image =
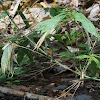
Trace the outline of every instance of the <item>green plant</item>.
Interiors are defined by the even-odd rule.
[[[10,76],[8,71],[7,70],[5,76],[1,71],[0,74],[0,84],[7,83],[5,84],[10,85],[14,83],[19,83],[21,81],[16,77],[19,75],[25,72],[23,70],[22,72],[22,67],[18,67],[20,68],[14,69],[14,73],[12,78],[12,75]],[[9,75],[9,76],[8,77],[8,75]]]
[[[91,53],[90,44],[91,46],[90,41],[91,41],[89,36],[89,32],[90,33],[100,40],[100,35],[97,31],[95,27],[82,13],[68,11],[64,11],[62,12],[56,16],[51,19],[47,20],[48,21],[41,22],[35,27],[36,29],[36,31],[41,31],[41,35],[42,33],[43,35],[39,40],[37,43],[36,47],[34,47],[38,49],[41,45],[47,36],[52,33],[54,29],[60,25],[64,24],[65,23],[69,20],[71,20],[72,15],[73,16],[76,22],[76,24],[74,25],[76,25],[81,29],[82,29],[81,26],[83,27],[85,31],[84,31],[88,38],[88,44],[81,44],[78,46],[82,47],[85,47],[85,50],[81,51],[83,50],[78,51],[81,53],[79,53],[80,55],[76,57],[76,58],[80,59],[78,58],[82,59],[86,58],[89,59],[89,63],[88,64],[92,63],[91,62],[91,61],[95,61],[95,62],[97,65],[99,69],[100,64],[98,60],[94,57],[96,57],[96,55]],[[63,43],[65,42],[62,40],[66,39],[66,45],[70,43],[70,42],[74,40],[78,37],[82,37],[82,35],[78,33],[74,34],[76,33],[72,31],[69,35],[66,31],[64,35],[54,35],[55,38],[59,41]],[[54,60],[56,63],[67,69],[72,71],[73,72],[78,73],[76,74],[80,75],[81,79],[83,78],[83,80],[86,76],[86,78],[90,78],[91,77],[87,76],[86,72],[88,67],[85,68],[85,71],[83,71],[84,68],[79,73],[74,71],[71,69],[63,65],[59,62],[55,60]],[[72,56],[74,58],[70,52],[68,54],[68,50],[67,52],[61,52],[60,54],[68,57],[69,54],[69,58]],[[85,54],[90,54],[88,55],[83,55]],[[86,59],[84,63],[86,62],[87,63]],[[86,66],[87,65],[86,63],[84,67]],[[80,73],[84,73],[84,77],[83,74]],[[69,38],[67,37],[68,35],[69,37]],[[99,80],[98,78],[97,80]]]
[[[81,70],[77,71],[70,68],[65,65],[61,64],[60,62],[55,59],[53,61],[59,65],[71,71],[80,76],[80,80],[91,79],[98,80],[100,81],[97,77],[93,77],[93,76],[97,76],[97,74],[92,74],[93,72],[93,70],[90,66],[92,62],[95,62],[96,66],[95,69],[95,73],[97,69],[100,68],[100,64],[97,58],[95,57],[100,57],[96,54],[93,54],[92,51],[93,47],[91,41],[92,41],[90,36],[89,38],[89,34],[92,34],[95,39],[100,40],[100,35],[97,31],[94,25],[81,13],[76,12],[73,10],[59,11],[61,12],[55,13],[57,14],[51,13],[52,16],[54,16],[50,19],[41,22],[34,27],[35,30],[36,28],[35,32],[32,32],[32,34],[28,36],[26,36],[22,30],[15,24],[13,20],[9,15],[7,11],[5,10],[6,13],[14,24],[15,26],[15,28],[14,28],[18,33],[22,35],[23,36],[19,36],[15,33],[14,37],[4,39],[8,42],[4,43],[6,44],[3,49],[4,50],[3,53],[1,61],[1,66],[3,74],[4,72],[5,74],[7,69],[11,74],[14,74],[12,69],[13,63],[13,58],[19,66],[23,66],[24,64],[28,64],[29,62],[32,64],[34,64],[34,60],[37,56],[38,53],[43,56],[45,56],[51,59],[47,54],[44,49],[45,48],[45,44],[44,41],[48,42],[49,45],[50,41],[49,37],[53,36],[55,37],[55,41],[59,43],[59,44],[61,43],[60,47],[63,48],[64,48],[65,51],[60,51],[59,54],[63,56],[65,61],[66,60],[73,59],[74,61],[78,58],[81,63],[82,60],[84,64],[85,62],[84,66],[80,63],[80,67],[79,65],[79,63],[77,67],[79,68],[79,66]],[[86,50],[81,50],[77,52],[73,52],[73,54],[67,47],[67,45],[73,43],[71,42],[75,41],[77,45],[77,38],[81,38],[84,36],[80,33],[77,33],[77,31],[75,29],[70,32],[65,31],[64,33],[60,34],[53,34],[54,33],[58,32],[59,33],[59,29],[62,27],[63,29],[63,25],[64,25],[71,22],[70,21],[76,26],[81,29],[87,38],[88,42],[87,44],[79,44],[75,47],[84,47],[85,49]],[[53,8],[49,10],[55,12],[56,9],[57,11],[57,8]],[[17,62],[14,56],[14,53],[17,54]],[[89,75],[87,69],[91,70]],[[76,53],[79,54],[76,58]],[[37,50],[37,51],[34,50],[38,49]],[[51,45],[53,44],[52,42]],[[26,61],[25,63],[23,62]],[[52,33],[53,35],[51,35]],[[71,44],[70,46],[72,46]],[[82,65],[83,67],[81,67]],[[28,26],[29,28],[29,25]]]
[[[46,12],[50,11],[50,15],[53,17],[59,14],[64,8],[65,7],[60,6],[59,7],[51,8],[45,8],[45,12]]]
[[[83,69],[84,67],[85,71],[84,69],[85,73],[88,69],[89,71],[89,75],[91,75],[93,77],[98,77],[98,75],[97,70],[100,69],[100,60],[99,62],[100,55],[98,54],[91,54],[89,55],[80,55],[75,58],[77,58],[83,60],[87,60],[85,62],[89,61],[88,62],[88,65],[84,65]]]

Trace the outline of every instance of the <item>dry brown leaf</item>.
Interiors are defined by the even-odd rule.
[[[74,7],[78,7],[78,0],[72,0],[72,3]]]
[[[46,32],[39,40],[36,45],[34,49],[34,50],[39,48],[45,39],[46,35]]]
[[[14,16],[18,8],[18,7],[22,0],[16,0],[18,1],[14,0],[12,5],[11,6],[10,11],[9,12],[11,16]]]
[[[92,8],[91,12],[90,10],[90,16],[89,14],[88,18],[92,18],[99,14],[100,10],[99,4],[95,4]]]
[[[3,4],[3,5],[6,9],[7,10],[10,8],[12,1],[5,1]],[[0,5],[0,12],[3,11],[2,5]]]
[[[41,2],[40,4],[45,8],[47,8],[48,7],[45,2]]]

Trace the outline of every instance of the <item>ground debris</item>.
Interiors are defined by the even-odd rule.
[[[13,95],[18,96],[24,98],[25,97],[32,100],[33,98],[33,100],[37,99],[48,100],[60,100],[58,99],[57,99],[46,96],[39,95],[27,92],[20,91],[9,88],[5,87],[1,87],[0,85],[0,92],[4,93],[5,94]]]

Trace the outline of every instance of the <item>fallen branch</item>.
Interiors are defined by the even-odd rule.
[[[18,96],[24,98],[25,98],[36,100],[38,99],[41,100],[39,99],[44,100],[60,100],[58,99],[52,98],[47,96],[39,95],[27,92],[20,91],[9,88],[5,87],[1,87],[0,85],[0,92],[4,93],[5,94],[13,95]]]

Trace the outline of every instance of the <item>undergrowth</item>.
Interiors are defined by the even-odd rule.
[[[18,69],[23,67],[24,66],[29,65],[30,68],[31,66],[35,68],[37,66],[33,66],[37,63],[39,64],[39,60],[41,60],[41,64],[45,62],[44,58],[51,63],[55,63],[60,66],[66,69],[71,71],[80,77],[79,81],[83,81],[89,79],[100,81],[99,76],[98,70],[100,70],[100,56],[99,52],[100,46],[99,47],[100,39],[100,33],[98,33],[95,27],[83,14],[78,12],[73,9],[69,9],[65,10],[64,8],[56,7],[58,8],[48,10],[47,8],[46,11],[50,11],[50,13],[52,16],[52,18],[41,22],[36,25],[33,29],[32,33],[28,36],[24,34],[23,29],[20,29],[13,20],[10,16],[6,9],[4,9],[5,13],[3,17],[7,14],[15,26],[13,29],[14,34],[9,36],[9,35],[5,38],[1,38],[0,41],[1,63],[1,67],[2,73],[1,71],[0,74],[3,73],[4,75],[5,76],[1,75],[1,80],[4,76],[4,80],[6,78],[6,83],[10,84],[8,80],[12,83],[12,82],[7,75],[12,75],[14,80],[14,76],[21,74],[22,74],[23,70],[19,70],[19,72],[15,71],[14,70],[15,66],[13,65],[16,65]],[[60,62],[64,62],[66,61],[72,61],[75,65],[77,67],[72,66],[71,68],[66,65],[64,65]],[[48,47],[52,50],[48,53],[46,49]],[[38,66],[37,68],[42,70],[46,68]],[[4,34],[6,33],[2,31],[0,34]],[[22,17],[23,21],[24,20],[23,18],[25,17]],[[26,68],[27,69],[25,72],[29,70]],[[1,0],[0,4],[2,4]],[[55,11],[56,9],[56,13],[54,13]],[[30,27],[29,24],[28,27]],[[5,82],[5,81],[1,81],[4,82]]]

